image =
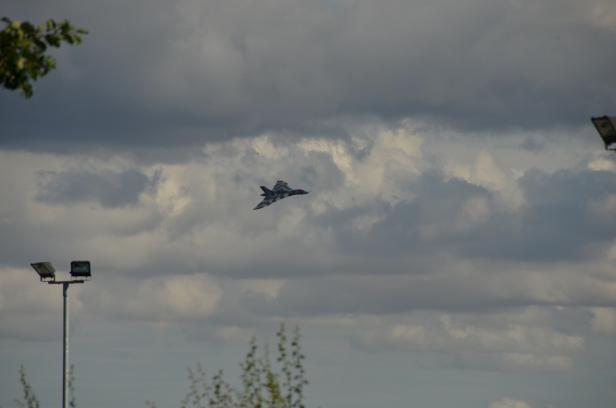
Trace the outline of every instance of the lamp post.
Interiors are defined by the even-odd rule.
[[[68,289],[71,284],[81,284],[91,279],[91,270],[89,261],[71,261],[70,280],[56,280],[55,269],[50,262],[40,262],[31,264],[32,268],[36,271],[39,276],[41,282],[46,282],[49,284],[55,284],[62,285],[63,301],[63,346],[62,405],[63,408],[68,408],[68,399],[69,355],[68,328],[69,324],[68,313]]]
[[[604,116],[599,117],[592,117],[591,120],[602,139],[604,143],[606,150],[616,150],[613,145],[616,144],[616,117]]]

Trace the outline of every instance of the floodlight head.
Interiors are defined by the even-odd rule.
[[[91,278],[91,267],[89,261],[71,261],[71,268],[70,273],[72,277],[77,278],[84,278],[88,279]]]
[[[606,150],[616,150],[616,149],[610,147],[611,145],[616,144],[616,117],[601,116],[603,117],[592,117],[591,119],[594,125],[604,142]]]
[[[55,280],[55,269],[50,262],[40,262],[36,263],[31,263],[32,268],[34,269],[39,276],[41,281],[51,280]]]

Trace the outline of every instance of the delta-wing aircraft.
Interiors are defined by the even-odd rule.
[[[264,186],[259,186],[263,191],[261,195],[264,199],[253,209],[256,210],[268,206],[281,199],[294,195],[299,195],[308,194],[308,192],[302,189],[291,189],[286,182],[282,180],[278,180],[274,186],[271,190]]]

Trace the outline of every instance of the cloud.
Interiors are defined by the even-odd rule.
[[[0,338],[9,338],[21,340],[55,340],[57,336],[57,329],[58,316],[61,316],[62,291],[59,286],[38,283],[38,277],[33,270],[22,268],[0,267]],[[70,298],[70,307],[78,313],[83,306],[78,299]]]
[[[489,219],[480,229],[474,231],[474,237],[462,243],[461,249],[469,255],[473,254],[484,257],[496,257],[542,261],[553,261],[564,258],[577,259],[592,256],[612,239],[611,228],[614,221],[610,211],[613,193],[616,189],[611,172],[599,171],[575,170],[560,170],[551,174],[540,171],[529,171],[518,181],[525,198],[525,205],[516,212],[503,213]]]
[[[534,354],[524,353],[509,353],[504,355],[504,362],[506,366],[515,369],[550,371],[554,371],[567,370],[573,368],[574,363],[572,358],[569,356],[556,355],[558,356],[539,356]]]
[[[29,102],[10,92],[0,92],[0,242],[0,336],[29,359],[36,359],[18,340],[57,340],[60,293],[38,283],[27,263],[46,259],[64,271],[71,259],[90,259],[95,280],[70,295],[75,332],[105,344],[117,332],[124,351],[134,341],[142,356],[163,355],[177,363],[167,341],[183,353],[209,342],[230,343],[266,333],[282,319],[300,323],[316,356],[325,354],[325,371],[336,367],[346,351],[360,374],[369,360],[375,373],[393,374],[405,388],[419,369],[431,368],[455,382],[460,374],[475,407],[477,394],[468,384],[495,377],[492,408],[529,408],[529,402],[499,398],[515,385],[520,396],[533,379],[579,385],[579,376],[592,371],[596,381],[583,392],[567,386],[582,407],[589,398],[610,399],[599,390],[609,378],[609,337],[613,333],[616,302],[614,160],[602,148],[588,118],[615,104],[613,5],[607,0],[557,0],[497,2],[487,0],[281,1],[203,0],[107,2],[103,5],[54,0],[47,2],[11,1],[2,6],[8,16],[36,21],[58,15],[91,30],[81,46],[55,49],[59,69],[37,82],[36,96]],[[261,211],[251,211],[259,199],[259,185],[272,185],[278,178],[311,192],[307,196],[287,198]],[[457,391],[435,405],[465,404]],[[395,383],[380,375],[386,395]],[[428,392],[437,381],[408,392]],[[79,333],[84,316],[88,318],[88,331]],[[362,395],[351,392],[352,397],[375,406]]]
[[[572,368],[573,362],[572,355],[583,349],[584,341],[582,337],[564,334],[545,326],[511,323],[517,313],[509,313],[500,324],[485,319],[477,326],[464,322],[464,315],[456,317],[444,313],[427,320],[421,316],[408,318],[406,322],[402,319],[389,319],[364,328],[353,337],[353,344],[360,348],[374,351],[381,350],[396,350],[420,352],[435,352],[448,357],[450,365],[481,369],[558,371]]]
[[[178,275],[145,279],[138,282],[115,281],[112,286],[100,288],[96,294],[91,294],[87,306],[104,312],[117,317],[154,322],[169,322],[187,320],[202,320],[213,314],[222,295],[222,291],[215,281],[206,275]]]
[[[382,304],[376,310],[416,307],[476,307],[480,304],[575,303],[597,296],[594,305],[609,306],[611,285],[600,285],[569,269],[557,273],[563,278],[552,282],[549,272],[558,261],[593,262],[611,243],[612,173],[579,168],[553,171],[532,170],[519,177],[488,152],[456,163],[443,172],[430,163],[428,136],[408,122],[394,128],[382,127],[357,128],[345,141],[309,138],[295,143],[269,135],[204,145],[198,158],[183,164],[147,165],[122,156],[82,158],[5,152],[3,184],[12,188],[1,205],[3,230],[11,236],[3,255],[5,262],[16,265],[19,259],[37,257],[54,259],[80,252],[108,271],[154,276],[176,271],[185,274],[206,272],[219,276],[278,278],[327,276],[325,285],[345,293],[346,276],[363,275],[350,285],[363,294],[391,291],[390,306]],[[309,281],[298,287],[298,281],[285,284],[278,300],[296,312],[300,303],[328,305],[338,310],[336,297],[325,298],[330,289]],[[258,186],[281,178],[312,192],[308,196],[280,201],[274,209],[256,212],[248,211],[258,200]],[[504,273],[491,274],[493,269],[513,271],[513,262],[523,262],[515,279]],[[418,293],[411,303],[400,288]],[[350,295],[348,307],[360,302],[361,296]],[[375,283],[369,278],[377,273],[388,276]],[[484,283],[478,286],[464,280],[469,276]],[[432,296],[440,289],[452,296]],[[497,289],[506,282],[509,294]],[[514,206],[510,197],[518,197]]]
[[[270,134],[203,145],[193,159],[183,164],[151,164],[123,155],[92,157],[10,152],[2,153],[0,181],[10,192],[0,204],[0,220],[6,244],[0,250],[4,264],[21,267],[34,260],[49,260],[61,268],[77,256],[92,261],[96,276],[111,282],[87,303],[87,310],[113,317],[149,321],[193,321],[209,319],[204,337],[221,338],[280,317],[307,320],[358,314],[387,317],[425,311],[483,313],[529,307],[614,307],[616,300],[616,288],[610,262],[613,174],[602,168],[590,171],[595,155],[566,170],[535,169],[534,162],[514,173],[506,164],[501,150],[483,151],[435,164],[430,134],[409,120],[393,128],[374,124],[354,128],[346,139],[308,138],[295,142]],[[583,324],[546,323],[554,330],[528,329],[525,323],[512,323],[511,329],[485,327],[479,322],[464,323],[476,332],[466,342],[486,346],[479,338],[515,336],[558,338],[552,333],[588,333],[591,317]],[[573,362],[567,353],[547,352],[540,356],[535,349],[511,348],[490,363],[493,367],[528,366],[535,360],[542,367],[567,367]],[[279,177],[311,192],[308,196],[288,198],[261,212],[250,210],[258,200],[258,186],[271,184]],[[240,283],[261,281],[275,286],[269,291],[246,290]],[[206,293],[215,303],[200,304],[198,292]],[[533,159],[535,153],[518,151],[521,157]],[[194,278],[197,291],[191,292],[188,283]],[[123,301],[110,293],[125,293]],[[568,316],[563,321],[586,321]],[[456,356],[465,365],[474,362]]]
[[[230,1],[220,8],[215,2],[188,0],[171,3],[135,2],[128,8],[119,1],[104,5],[77,5],[60,0],[37,7],[17,1],[6,4],[6,13],[18,18],[61,15],[90,30],[82,46],[63,50],[59,55],[59,71],[37,84],[37,97],[27,103],[6,92],[0,95],[0,108],[6,113],[0,146],[58,152],[95,151],[97,147],[132,151],[143,156],[164,148],[168,161],[172,150],[182,151],[182,157],[190,157],[190,148],[203,142],[276,131],[288,137],[314,135],[338,138],[345,133],[344,118],[356,122],[370,116],[391,123],[407,118],[424,119],[430,123],[467,131],[490,131],[493,137],[511,128],[534,129],[576,127],[614,102],[611,70],[616,57],[610,46],[615,34],[609,27],[611,11],[605,0],[593,0],[582,6],[576,1],[510,2],[496,4],[487,0],[401,2],[390,0],[375,5],[369,1],[272,1],[261,3]],[[120,29],[108,30],[110,20]]]
[[[531,408],[531,407],[527,402],[520,400],[514,400],[507,398],[500,399],[502,400],[492,402],[490,406],[490,408]]]
[[[531,305],[602,306],[613,307],[616,300],[615,284],[605,282],[601,276],[586,276],[593,271],[574,269],[568,272],[556,269],[542,271],[537,269],[523,270],[517,266],[495,268],[497,264],[487,265],[467,263],[466,267],[455,267],[448,263],[437,263],[439,258],[433,258],[435,264],[428,264],[419,270],[421,263],[415,260],[388,264],[379,268],[383,263],[382,259],[357,262],[348,266],[334,277],[315,276],[311,278],[289,280],[283,285],[274,303],[262,304],[263,313],[278,309],[283,310],[286,316],[305,316],[356,313],[369,313],[382,314],[410,312],[416,310],[460,310],[471,311],[490,310]],[[378,274],[383,270],[393,269],[397,264],[400,268],[411,267],[396,274],[392,272]]]
[[[395,341],[399,339],[403,345],[406,341],[411,345],[418,341],[419,346],[426,346],[436,341],[442,344],[448,341],[465,343],[465,347],[476,347],[484,351],[502,351],[507,350],[530,351],[546,351],[551,349],[571,351],[580,349],[583,344],[581,337],[564,335],[539,328],[532,329],[518,325],[510,325],[500,330],[493,330],[480,328],[469,325],[456,324],[449,315],[442,315],[440,321],[443,336],[438,340],[439,336],[429,337],[418,327],[402,325],[397,325],[391,328],[388,337]]]
[[[107,171],[99,172],[76,170],[61,172],[46,172],[40,173],[40,186],[36,197],[39,201],[51,204],[69,204],[84,202],[96,202],[103,206],[111,208],[137,204],[141,193],[153,189],[158,181],[161,174],[157,174],[152,178],[136,170],[132,169],[123,171]]]
[[[592,324],[592,330],[597,333],[601,334],[610,335],[616,334],[616,309],[612,308],[593,308],[592,311],[593,315]]]
[[[616,26],[616,10],[613,6],[609,1],[604,0],[600,1],[593,2],[591,7],[589,11],[589,18],[592,24],[605,30],[614,31]]]
[[[161,211],[152,198],[153,192],[144,187],[143,191],[125,191],[130,189],[121,176],[122,172],[106,171],[115,165],[122,169],[123,159],[113,158],[102,159],[75,157],[66,161],[49,154],[14,153],[2,152],[0,181],[5,191],[0,206],[0,220],[2,240],[5,244],[0,251],[4,263],[20,267],[35,260],[51,260],[58,266],[67,263],[77,252],[82,258],[91,259],[99,268],[105,264],[100,258],[126,265],[126,260],[140,258],[143,254],[137,249],[150,241],[161,221]],[[51,184],[57,185],[61,193],[41,188],[39,176],[44,173],[56,175],[61,178],[51,178]],[[80,178],[78,170],[66,171],[70,167],[84,171],[87,181],[93,181],[95,186],[101,188],[95,190]],[[156,180],[156,169],[146,169],[148,180]],[[73,200],[64,193],[73,189],[77,194]],[[135,178],[144,181],[145,173],[140,172],[141,176],[135,174]],[[133,199],[143,201],[121,206]],[[45,198],[57,200],[51,203],[43,200]],[[104,175],[99,177],[92,174]]]

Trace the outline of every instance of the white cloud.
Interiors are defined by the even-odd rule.
[[[603,171],[616,172],[616,162],[610,158],[603,155],[594,158],[588,162],[588,169],[595,171]]]
[[[591,23],[609,31],[613,31],[616,30],[616,8],[612,2],[608,0],[594,0],[590,2],[588,9],[589,11],[589,18]]]
[[[454,361],[468,361],[464,363],[474,367],[508,370],[554,371],[567,370],[573,367],[573,355],[583,350],[584,342],[583,337],[563,334],[547,326],[511,323],[519,317],[515,312],[501,317],[502,321],[483,319],[478,321],[479,325],[464,324],[465,316],[455,317],[443,313],[438,317],[430,313],[423,318],[411,317],[406,319],[394,318],[364,322],[363,327],[356,333],[356,343],[362,347],[373,350],[385,349],[424,352],[429,351],[456,357]]]
[[[446,165],[446,172],[449,176],[459,178],[468,182],[485,188],[491,191],[496,192],[501,199],[501,203],[512,210],[517,209],[524,203],[524,199],[520,190],[517,180],[513,171],[504,169],[499,165],[494,157],[487,150],[483,149],[472,163],[461,163],[457,160]]]
[[[390,128],[383,126],[376,126],[370,129],[373,133],[368,136],[354,135],[351,142],[333,141],[326,139],[308,139],[299,143],[299,149],[308,152],[319,152],[328,154],[344,176],[345,189],[351,194],[337,194],[329,198],[328,203],[343,208],[379,198],[392,202],[405,198],[409,198],[407,190],[399,188],[420,174],[420,167],[423,161],[422,146],[422,139],[410,122],[404,122],[398,127]]]
[[[93,262],[96,290],[76,294],[87,312],[114,319],[184,324],[203,322],[207,338],[228,339],[242,337],[258,326],[280,317],[297,318],[304,322],[335,321],[348,327],[356,344],[365,348],[428,351],[458,359],[468,366],[523,370],[564,370],[572,367],[573,357],[586,344],[580,324],[572,331],[561,330],[550,318],[508,317],[496,324],[492,315],[504,307],[529,307],[610,305],[616,301],[614,275],[598,275],[596,257],[583,258],[578,262],[534,262],[519,254],[513,262],[499,259],[512,232],[521,232],[520,248],[525,245],[528,209],[538,198],[561,202],[563,190],[568,198],[587,175],[602,176],[599,172],[576,169],[562,175],[563,182],[551,184],[553,173],[539,172],[523,206],[509,204],[523,180],[504,165],[506,155],[497,149],[450,159],[445,173],[431,151],[430,135],[415,123],[405,122],[390,128],[379,122],[350,128],[347,140],[312,138],[293,143],[275,134],[207,144],[186,163],[153,165],[133,161],[126,156],[92,157],[2,153],[9,159],[0,164],[7,173],[15,172],[15,180],[5,175],[1,182],[15,190],[2,204],[4,225],[12,226],[14,250],[4,248],[6,259],[24,260],[23,249],[67,262],[76,254]],[[90,203],[48,203],[36,201],[37,171],[75,172],[82,166],[104,172],[114,168],[132,169],[157,181],[155,187],[142,193],[135,205],[110,208]],[[259,212],[250,210],[258,199],[258,185],[272,183],[280,177],[311,192],[303,198],[292,197]],[[600,196],[588,217],[601,216],[610,208],[610,197]],[[438,310],[444,317],[416,321],[410,317],[418,310]],[[608,330],[609,320],[599,311],[593,323],[595,331]],[[477,311],[476,320],[455,317],[460,310],[470,316]],[[366,317],[365,321],[344,318],[348,314]],[[609,259],[601,259],[602,270],[609,270]],[[13,297],[10,307],[23,308]],[[377,313],[383,324],[370,320]],[[493,243],[495,255],[485,248]],[[503,221],[509,228],[498,228]]]
[[[492,402],[490,406],[490,408],[531,408],[531,407],[527,402],[520,400],[515,400],[507,398],[503,398],[503,399],[496,401]]]
[[[57,296],[52,293],[52,286],[39,282],[39,278],[34,270],[17,268],[0,268],[0,275],[1,282],[0,287],[0,311],[5,312],[25,311],[34,313],[51,311],[53,313],[59,309]]]
[[[57,324],[62,312],[62,287],[58,285],[50,285],[44,282],[40,282],[37,274],[30,268],[22,268],[0,267],[0,338],[14,338],[32,340],[47,340],[57,338],[58,330]],[[82,308],[82,301],[76,296],[69,296],[71,314],[78,316]],[[57,272],[57,276],[63,278],[62,272]]]
[[[531,353],[506,353],[503,357],[504,366],[511,369],[535,370],[544,371],[559,371],[572,369],[574,364],[572,357],[567,355],[539,355]]]
[[[96,308],[102,313],[109,313],[119,317],[156,322],[168,322],[186,320],[202,320],[213,314],[222,296],[222,291],[218,284],[211,278],[204,274],[195,274],[193,275],[180,275],[164,276],[145,279],[136,283],[126,282],[119,282],[113,287],[98,287],[97,294],[93,295],[94,303],[90,305]],[[118,285],[127,286],[118,290]]]
[[[592,308],[592,312],[593,316],[592,321],[592,330],[598,334],[602,334],[611,335],[616,334],[616,308]]]

